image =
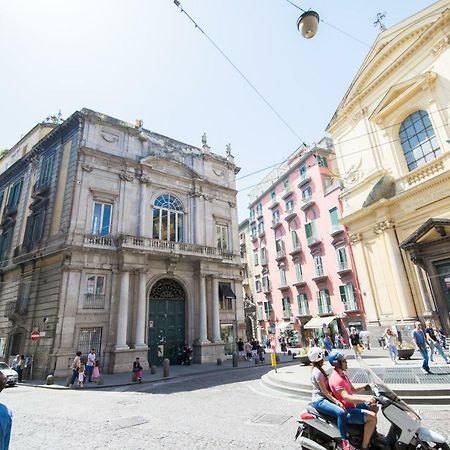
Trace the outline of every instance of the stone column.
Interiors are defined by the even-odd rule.
[[[217,278],[213,277],[212,280],[212,314],[211,318],[212,326],[212,341],[215,342],[221,341],[220,323],[219,304],[219,295],[218,282]]]
[[[385,241],[389,260],[391,264],[391,268],[400,307],[403,319],[410,319],[416,316],[413,306],[413,303],[409,287],[409,282],[406,273],[403,260],[401,255],[392,221],[387,220],[377,224],[377,232],[379,233],[384,231]]]
[[[146,212],[146,184],[148,180],[146,177],[142,176],[140,179],[140,191],[139,206],[138,229],[138,236],[145,236]]]
[[[424,311],[424,315],[431,315],[432,309],[431,303],[427,288],[425,282],[423,270],[416,262],[414,266],[415,271],[418,282],[420,292],[422,299]]]
[[[146,348],[145,337],[146,315],[146,275],[144,270],[139,271],[139,283],[138,296],[137,315],[136,319],[135,342],[135,348]]]
[[[204,275],[200,274],[199,280],[200,282],[200,294],[199,317],[199,342],[208,342],[207,335],[207,315],[206,292],[206,283]]]
[[[122,271],[120,277],[120,289],[119,308],[117,322],[116,350],[122,350],[130,348],[126,345],[127,336],[128,315],[129,303],[129,271]]]

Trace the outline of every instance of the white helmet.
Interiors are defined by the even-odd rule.
[[[314,363],[314,362],[318,362],[324,359],[324,353],[322,349],[318,347],[314,347],[310,349],[307,355],[309,360]]]

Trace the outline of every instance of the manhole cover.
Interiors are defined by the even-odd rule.
[[[137,416],[132,416],[134,417],[129,417],[116,419],[112,420],[111,421],[112,426],[116,429],[120,429],[129,428],[131,427],[148,423],[148,420],[143,417]]]
[[[264,424],[281,425],[290,419],[292,416],[279,415],[271,414],[265,414],[257,416],[255,419],[252,420],[253,423]]]

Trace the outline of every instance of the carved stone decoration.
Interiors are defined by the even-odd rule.
[[[348,236],[349,238],[349,240],[352,245],[361,241],[362,240],[362,236],[361,233],[353,233]]]
[[[362,176],[362,172],[360,168],[362,164],[362,159],[360,156],[359,159],[355,161],[355,163],[351,165],[343,177],[344,183],[348,185],[352,185],[357,183],[360,180]]]
[[[119,174],[119,178],[124,181],[132,182],[134,179],[133,175],[128,172],[125,170]]]
[[[185,300],[185,293],[183,287],[175,280],[166,278],[158,281],[152,288],[150,294],[150,299],[180,299]]]
[[[101,132],[101,136],[105,141],[109,143],[113,143],[118,142],[119,138],[119,136],[118,135],[107,132]]]
[[[87,172],[92,172],[94,168],[94,166],[84,163],[81,163],[81,166],[82,170],[83,170]]]
[[[364,116],[366,111],[366,109],[364,108],[354,112],[356,113],[352,116],[352,120],[353,124],[355,124],[361,120]]]
[[[387,229],[393,228],[394,226],[394,221],[390,220],[384,220],[377,223],[376,224],[373,229],[374,233],[377,234],[381,234]]]
[[[216,176],[220,178],[224,177],[224,171],[219,169],[213,168],[213,172]]]
[[[374,186],[371,191],[367,198],[363,204],[363,207],[366,207],[375,203],[382,199],[388,199],[394,197],[396,193],[395,179],[391,176],[383,176]]]
[[[176,266],[179,260],[179,258],[169,258],[169,260],[167,260],[167,273],[173,275],[174,272],[176,268]]]
[[[431,53],[434,57],[436,57],[440,55],[446,48],[450,46],[450,35],[446,35],[438,41],[436,45],[432,48]]]

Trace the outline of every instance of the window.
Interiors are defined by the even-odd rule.
[[[298,231],[292,230],[291,232],[292,248],[295,250],[300,248],[300,244],[299,239],[297,232]]]
[[[105,236],[110,234],[111,220],[112,205],[107,203],[94,202],[94,208],[92,224],[92,233],[96,235]]]
[[[277,192],[273,191],[271,193],[271,198],[272,202],[275,202],[276,200],[276,193]]]
[[[323,276],[324,274],[323,265],[321,256],[316,256],[314,257],[315,275],[318,276]]]
[[[285,255],[283,242],[281,239],[277,239],[275,240],[275,244],[277,255],[277,257],[281,257]]]
[[[329,210],[329,212],[332,228],[332,230],[336,230],[340,228],[339,219],[339,212],[337,208],[336,207]]]
[[[289,317],[292,315],[291,311],[291,307],[290,298],[288,297],[283,297],[282,300],[283,313],[283,317]]]
[[[252,226],[251,230],[251,234],[252,240],[255,240],[257,237],[257,230],[256,226]]]
[[[158,197],[155,201],[153,211],[153,238],[162,240],[179,242],[183,242],[184,238],[183,228],[184,224],[184,214],[182,205],[179,199],[170,194],[165,194]]]
[[[289,179],[285,179],[283,184],[284,186],[284,194],[288,194],[291,190],[290,188],[290,184]]]
[[[308,245],[314,243],[317,239],[316,229],[316,225],[314,221],[305,224],[305,231]]]
[[[256,308],[256,313],[258,322],[259,321],[264,320],[263,307],[261,305],[257,305]]]
[[[229,251],[228,234],[228,226],[224,225],[217,225],[216,223],[216,231],[217,247],[220,251],[225,252]]]
[[[261,292],[261,281],[259,280],[255,280],[255,286],[256,292]]]
[[[256,207],[256,213],[257,217],[258,217],[262,216],[262,204],[260,203],[258,203]]]
[[[41,240],[43,235],[46,210],[44,209],[39,209],[28,216],[23,240],[23,246],[29,251],[33,245]]]
[[[255,219],[255,210],[252,208],[250,211],[250,221],[254,221]]]
[[[307,176],[307,167],[304,165],[303,165],[299,167],[299,171],[301,180],[304,180]]]
[[[297,297],[298,311],[300,316],[306,316],[310,315],[308,302],[307,295],[304,293],[300,294],[298,294]]]
[[[325,156],[317,155],[316,156],[317,163],[319,167],[328,167],[327,158]]]
[[[343,303],[346,311],[354,310],[358,309],[355,297],[355,295],[353,283],[349,282],[351,283],[344,284],[346,285],[339,286],[340,296]]]
[[[269,277],[266,275],[265,274],[262,278],[262,284],[264,293],[265,292],[269,292],[270,290],[270,284]]]
[[[253,255],[254,259],[254,265],[257,266],[259,264],[259,260],[258,251],[254,251]]]
[[[272,310],[271,305],[269,301],[265,301],[264,304],[264,309],[266,316],[266,318],[270,318]]]
[[[279,221],[279,216],[280,218],[279,212],[280,211],[276,210],[274,212],[273,210],[272,216],[272,220],[273,224],[277,224]]]
[[[31,288],[31,279],[23,279],[20,284],[18,292],[16,308],[16,312],[21,315],[26,314],[28,307]]]
[[[301,282],[303,282],[303,277],[301,264],[299,263],[295,263],[294,265],[296,276],[296,281],[300,283]]]
[[[328,289],[321,289],[317,294],[319,313],[320,314],[325,314],[330,313],[332,312],[331,307],[331,302],[329,293]]]
[[[294,208],[294,203],[292,199],[289,199],[286,203],[286,211],[288,212],[292,212]]]
[[[47,183],[50,179],[52,174],[53,164],[54,158],[53,154],[51,155],[46,157],[42,162],[40,171],[39,184],[43,184]]]
[[[105,305],[105,276],[99,275],[88,275],[86,281],[86,288],[83,309],[103,309]]]
[[[97,357],[101,355],[102,331],[102,327],[94,327],[92,328],[81,328],[80,330],[78,344],[77,349],[82,352],[82,357],[88,358],[86,357],[93,347],[96,353]]]
[[[399,135],[404,154],[409,171],[413,170],[436,158],[441,152],[440,148],[438,144],[432,124],[426,111],[416,111],[407,117],[401,125]]]
[[[0,261],[5,261],[7,258],[11,242],[12,236],[14,230],[12,226],[7,226],[9,227],[4,228],[2,233],[0,236]]]
[[[312,192],[310,187],[308,187],[302,191],[302,197],[305,202],[309,201],[310,200],[312,196]]]
[[[235,296],[231,288],[231,284],[227,283],[219,283],[219,309],[224,310],[233,310],[233,298],[235,298]]]
[[[259,222],[258,225],[258,234],[260,235],[264,234],[264,222]]]
[[[263,246],[260,250],[261,262],[261,264],[267,264],[268,261],[267,256],[267,249],[264,247]]]
[[[279,268],[280,280],[280,286],[285,286],[287,285],[286,278],[286,271],[284,266],[280,266]]]
[[[348,269],[348,263],[347,259],[346,248],[345,247],[341,247],[336,249],[337,258],[338,262],[338,271],[340,271]]]
[[[19,202],[20,198],[21,191],[23,179],[20,179],[13,184],[10,190],[8,199],[7,208],[10,209],[15,208]]]
[[[1,213],[3,205],[4,193],[4,191],[0,193],[0,213]]]

